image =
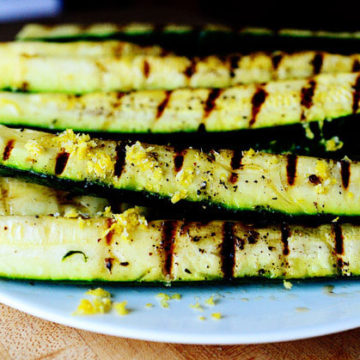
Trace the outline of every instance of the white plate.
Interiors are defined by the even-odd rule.
[[[291,290],[285,290],[282,284],[268,284],[221,286],[178,286],[170,288],[152,287],[103,286],[113,294],[115,301],[127,300],[132,311],[129,315],[121,317],[113,313],[102,315],[80,317],[71,315],[89,287],[85,286],[35,283],[0,280],[0,301],[13,307],[44,319],[74,327],[106,334],[139,339],[166,342],[208,344],[241,344],[271,342],[297,339],[327,334],[349,329],[360,326],[360,281],[355,280],[314,283],[295,283]],[[169,309],[162,308],[155,296],[160,292],[164,292],[169,294],[180,293],[182,297],[181,301],[171,300]],[[215,294],[218,301],[214,308],[203,305],[206,299]],[[197,301],[204,306],[204,312],[196,311],[189,306]],[[211,319],[212,312],[220,312],[224,317],[220,320]],[[335,285],[333,293],[329,292],[327,285]],[[154,308],[145,308],[145,303],[154,303]],[[200,321],[198,316],[205,316],[206,320]]]

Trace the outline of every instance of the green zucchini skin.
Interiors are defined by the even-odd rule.
[[[216,56],[211,56],[203,58],[191,58],[171,55],[165,56],[144,55],[115,57],[67,56],[52,56],[42,55],[30,56],[25,53],[8,51],[6,44],[0,51],[0,89],[5,89],[34,92],[57,92],[69,94],[83,94],[97,92],[144,90],[171,90],[188,87],[193,88],[224,88],[240,84],[259,84],[275,80],[303,79],[318,74],[333,74],[350,73],[355,70],[359,72],[360,54],[342,55],[309,51],[289,54],[278,52],[272,54],[262,53],[256,53],[242,56],[234,55],[222,57]]]
[[[343,117],[358,115],[359,109],[360,73],[350,73],[348,74],[322,74],[306,80],[292,80],[271,82],[260,85],[240,85],[225,89],[179,89],[171,91],[142,91],[127,93],[96,93],[80,95],[72,95],[49,93],[30,94],[24,93],[0,92],[0,123],[13,126],[21,126],[53,130],[64,130],[70,127],[76,131],[121,134],[158,134],[210,132],[230,132],[249,129],[249,130],[288,125],[329,121]]]
[[[110,237],[105,235],[113,222],[108,218],[73,219],[44,216],[0,216],[0,276],[7,278],[66,281],[158,282],[189,282],[224,280],[234,280],[259,278],[274,279],[309,279],[329,277],[348,277],[360,275],[359,255],[360,247],[360,229],[358,225],[344,224],[328,224],[315,227],[305,227],[301,225],[278,225],[267,227],[258,227],[240,222],[214,221],[206,223],[163,220],[149,222],[146,226],[133,226],[127,229],[127,235],[124,239],[122,229],[115,227]],[[63,258],[72,251],[72,256]]]
[[[17,35],[17,39],[31,41],[37,40],[53,42],[92,41],[114,39],[133,42],[145,45],[159,44],[166,48],[184,54],[193,54],[205,55],[209,52],[223,54],[240,51],[277,50],[293,51],[306,50],[319,50],[349,53],[358,45],[360,38],[360,32],[338,32],[292,29],[284,29],[276,30],[264,28],[244,27],[236,29],[220,25],[191,26],[185,25],[174,25],[170,24],[161,26],[152,24],[137,24],[94,24],[87,26],[65,24],[52,26],[36,24],[29,24],[23,27]]]
[[[181,201],[208,205],[235,211],[260,209],[292,215],[316,215],[320,214],[356,216],[360,214],[359,187],[360,167],[359,163],[345,160],[339,161],[292,155],[278,155],[249,151],[245,152],[230,150],[211,151],[207,153],[192,148],[176,149],[168,146],[143,144],[139,142],[132,144],[123,141],[87,140],[70,133],[56,135],[28,130],[19,130],[1,127],[0,139],[1,169],[8,173],[22,173],[28,176],[34,175],[55,184],[64,181],[96,192],[98,187],[114,192],[137,194],[141,200],[145,192],[148,196],[171,201],[175,204]],[[30,146],[35,143],[39,150],[34,153]]]

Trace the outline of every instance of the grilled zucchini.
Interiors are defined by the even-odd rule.
[[[20,130],[0,127],[0,170],[4,174],[24,176],[53,185],[61,185],[84,191],[98,193],[106,191],[136,195],[144,201],[144,197],[169,200],[173,203],[183,200],[201,205],[216,206],[234,211],[262,209],[296,215],[307,214],[360,215],[360,193],[359,189],[360,173],[360,164],[346,160],[338,161],[291,155],[277,155],[257,152],[250,150],[245,152],[229,150],[211,151],[207,153],[191,148],[177,149],[167,146],[143,144],[139,142],[130,145],[125,141],[109,141],[92,139],[87,135],[76,135],[70,130],[58,135],[29,130]]]
[[[127,94],[121,93],[96,93],[77,96],[50,93],[32,94],[0,92],[0,123],[8,125],[60,130],[71,128],[78,131],[120,133],[167,133],[204,131],[209,132],[221,132],[270,127],[300,123],[329,120],[359,113],[360,87],[360,74],[324,74],[305,80],[294,80],[271,82],[260,86],[252,85],[242,85],[226,89],[180,89],[172,91],[140,91]]]
[[[334,224],[308,228],[300,225],[288,225],[265,227],[248,226],[240,222],[213,221],[206,224],[202,223],[175,221],[154,221],[147,223],[128,212],[115,219],[109,218],[71,219],[43,216],[37,218],[29,216],[0,216],[0,276],[10,278],[49,280],[104,281],[132,281],[155,282],[222,280],[261,277],[273,279],[298,279],[322,277],[355,276],[360,275],[360,226]]]
[[[91,217],[95,216],[99,213],[103,213],[106,207],[110,205],[108,199],[86,196],[79,196],[73,195],[68,192],[53,189],[49,187],[27,182],[12,178],[0,177],[0,216],[45,215],[51,215],[71,217],[76,217],[80,215],[84,217]]]
[[[11,52],[4,46],[0,51],[0,89],[8,89],[25,91],[74,93],[78,94],[99,91],[125,91],[147,89],[162,89],[169,90],[184,87],[190,87],[197,88],[201,87],[220,88],[227,87],[237,84],[262,83],[274,80],[305,78],[321,73],[338,73],[360,71],[360,54],[347,56],[325,53],[307,52],[288,54],[278,52],[271,54],[259,53],[243,56],[235,55],[224,57],[211,56],[204,58],[191,58],[176,56],[157,56],[143,55],[133,56],[96,58],[85,56],[72,57],[39,55],[33,57],[26,54]]]
[[[131,41],[143,44],[160,44],[166,48],[189,54],[209,54],[209,52],[224,54],[237,51],[272,50],[286,50],[291,51],[305,49],[336,51],[340,49],[345,52],[353,51],[360,39],[360,32],[338,32],[296,29],[276,29],[249,27],[241,27],[236,29],[221,25],[210,24],[202,26],[194,26],[169,24],[162,26],[151,24],[130,23],[121,25],[109,24],[94,24],[87,26],[73,24],[51,25],[29,24],[23,27],[17,35],[17,40],[40,40],[60,42],[65,42],[83,40],[93,40],[116,39]]]
[[[14,56],[33,57],[41,56],[58,57],[70,57],[74,58],[81,57],[99,58],[104,57],[113,57],[117,58],[123,56],[150,55],[159,56],[165,54],[165,52],[160,46],[142,47],[132,43],[117,41],[105,41],[101,42],[82,42],[66,43],[62,44],[39,42],[10,42],[0,43],[0,52],[2,55],[6,54]]]

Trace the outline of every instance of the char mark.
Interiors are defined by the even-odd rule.
[[[281,227],[281,239],[283,246],[283,255],[287,256],[288,254],[289,256],[289,248],[288,239],[290,236],[291,235],[289,227],[287,224],[282,224]]]
[[[114,230],[110,230],[113,224],[114,224],[114,220],[112,218],[108,218],[107,221],[107,229],[111,231],[108,231],[105,237],[106,244],[109,245],[111,244],[114,233]]]
[[[321,53],[316,53],[311,63],[313,67],[313,74],[315,74],[315,75],[320,73],[322,69],[323,63],[323,54]]]
[[[225,222],[223,228],[223,237],[221,249],[222,269],[224,279],[229,280],[233,279],[234,274],[235,260],[235,245],[236,243],[234,233],[234,223],[229,222]]]
[[[184,74],[189,80],[194,75],[196,71],[197,63],[195,58],[192,58],[191,57],[189,66],[184,70]]]
[[[126,156],[126,145],[128,145],[130,144],[125,141],[121,141],[116,147],[116,159],[114,167],[114,174],[116,177],[120,177],[124,168]]]
[[[146,79],[147,77],[148,79],[150,72],[151,68],[149,62],[146,60],[144,60],[143,65],[143,73]]]
[[[215,107],[217,98],[219,97],[222,91],[221,89],[215,88],[209,91],[208,97],[205,103],[204,110],[204,118],[207,118],[213,110]]]
[[[8,160],[14,147],[14,145],[15,141],[13,140],[9,140],[6,145],[3,153],[3,159],[4,161]]]
[[[340,162],[341,166],[341,174],[342,184],[345,189],[347,189],[349,185],[350,175],[351,175],[350,168],[350,164],[349,162],[345,160],[341,160]]]
[[[260,111],[262,106],[265,101],[268,94],[262,87],[259,87],[254,94],[251,101],[252,103],[252,115],[249,124],[250,127],[253,126],[256,121],[257,116]]]
[[[238,67],[238,64],[240,60],[240,56],[238,55],[233,55],[229,57],[230,69],[230,77],[233,78],[235,77],[235,72]]]
[[[335,239],[335,253],[338,255],[343,255],[344,251],[343,242],[343,237],[341,225],[338,223],[333,223],[333,231]]]
[[[356,80],[354,85],[353,86],[353,101],[352,108],[353,114],[357,113],[358,109],[359,109],[360,91],[360,75],[359,75]]]
[[[236,173],[231,173],[229,181],[233,184],[237,182],[238,178],[238,174]]]
[[[176,172],[179,172],[182,168],[184,160],[184,156],[186,152],[185,150],[180,150],[175,154],[174,159],[174,167]]]
[[[236,170],[240,169],[242,160],[243,154],[241,150],[234,150],[233,155],[231,161],[231,166],[232,170]]]
[[[359,72],[360,70],[360,63],[359,59],[354,59],[352,67],[352,72]]]
[[[272,58],[272,63],[274,71],[275,70],[277,70],[282,59],[283,55],[281,54],[273,54],[271,60]]]
[[[55,175],[61,175],[64,171],[66,167],[69,157],[70,154],[66,152],[62,152],[58,154],[56,158],[55,169]]]
[[[286,169],[287,177],[287,181],[289,185],[293,185],[295,181],[297,168],[297,156],[292,154],[291,154],[287,156],[287,164]]]
[[[310,80],[307,86],[303,87],[301,90],[301,106],[303,107],[301,115],[301,121],[305,120],[305,113],[304,108],[307,109],[311,108],[313,104],[313,98],[316,86],[316,81],[312,80]]]
[[[165,97],[162,102],[158,105],[157,110],[156,119],[159,119],[162,115],[166,107],[167,106],[170,99],[171,91],[166,91],[165,93]]]
[[[161,244],[164,251],[164,272],[166,276],[167,277],[171,277],[172,268],[173,260],[173,256],[174,244],[176,232],[176,221],[165,221],[163,227],[162,242]]]

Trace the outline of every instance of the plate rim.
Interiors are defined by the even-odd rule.
[[[10,307],[47,321],[54,322],[58,324],[78,329],[106,335],[146,341],[180,344],[199,345],[245,345],[270,343],[301,340],[338,333],[360,327],[360,319],[355,318],[346,320],[336,321],[330,324],[321,324],[313,326],[306,326],[286,331],[276,330],[271,332],[259,333],[260,332],[252,333],[237,334],[233,336],[217,334],[213,335],[208,334],[204,335],[198,335],[174,334],[173,332],[159,331],[153,331],[137,329],[130,329],[120,323],[115,327],[105,323],[96,323],[96,330],[88,317],[74,317],[59,315],[54,311],[44,310],[34,304],[32,304],[13,296],[4,294],[0,292],[0,302]]]

